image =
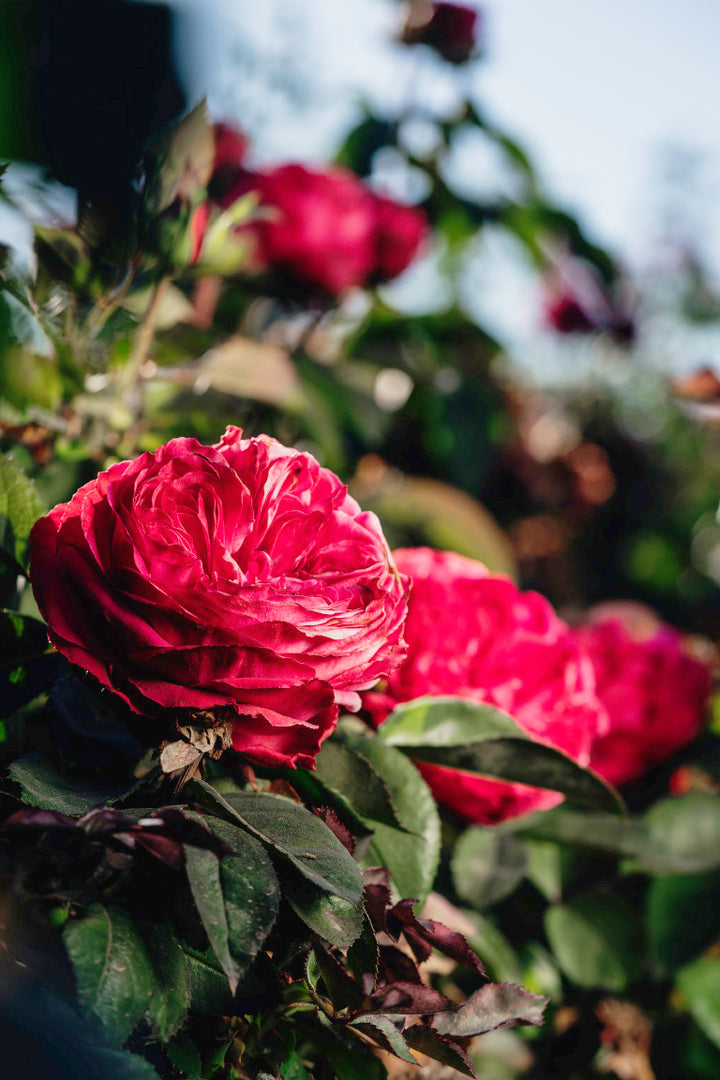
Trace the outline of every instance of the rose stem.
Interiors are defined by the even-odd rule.
[[[147,309],[137,332],[130,357],[120,376],[118,385],[126,400],[132,397],[143,365],[146,359],[154,337],[160,307],[171,281],[171,275],[164,275],[156,284]]]

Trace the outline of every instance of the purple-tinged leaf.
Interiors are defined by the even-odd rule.
[[[439,1013],[433,1018],[432,1025],[440,1034],[460,1038],[482,1034],[500,1028],[529,1024],[539,1026],[543,1023],[543,1014],[549,999],[533,993],[518,985],[508,983],[486,984],[476,992],[457,1010]]]
[[[24,808],[9,816],[2,824],[1,829],[18,828],[29,828],[43,830],[57,828],[75,830],[77,822],[63,813],[33,808]]]
[[[424,1024],[418,1024],[406,1029],[403,1034],[407,1044],[410,1048],[438,1062],[474,1079],[475,1074],[471,1061],[462,1047],[447,1036],[442,1035],[434,1029]]]
[[[422,983],[422,979],[415,963],[411,957],[394,946],[381,945],[379,949],[381,969],[383,973],[385,982],[403,982]]]
[[[364,886],[364,897],[367,913],[375,930],[379,932],[387,931],[386,914],[391,902],[390,883],[389,871],[384,867],[372,867],[363,870],[362,874]]]
[[[403,899],[392,908],[392,913],[402,925],[403,932],[419,963],[428,958],[433,947],[462,965],[481,974],[485,974],[485,970],[480,960],[475,954],[463,935],[434,920],[424,919],[414,914],[412,908],[414,901]]]
[[[324,822],[351,855],[354,855],[356,844],[356,840],[350,831],[342,822],[335,811],[329,807],[313,807],[312,812]]]
[[[375,991],[370,998],[372,1005],[384,1012],[419,1015],[429,1015],[447,1010],[450,1003],[447,998],[430,987],[420,984],[403,981],[399,981],[384,986]]]

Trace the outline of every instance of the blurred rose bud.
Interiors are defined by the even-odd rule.
[[[548,324],[559,333],[566,334],[596,332],[600,329],[597,323],[573,296],[565,294],[548,298],[545,309],[545,316]]]
[[[478,10],[462,5],[442,2],[434,3],[423,0],[415,0],[408,8],[405,22],[400,32],[400,41],[406,45],[422,44],[428,46],[444,59],[454,64],[461,64],[469,60],[476,50],[479,15]]]
[[[236,127],[225,123],[215,123],[213,127],[215,146],[213,172],[209,185],[210,195],[216,200],[220,200],[229,187],[239,178],[243,171],[243,164],[249,145],[249,141],[246,135]]]
[[[621,344],[631,344],[634,339],[636,330],[633,320],[628,310],[627,298],[622,295],[617,282],[609,288],[592,266],[577,258],[567,258],[548,274],[547,289],[543,302],[543,311],[545,324],[560,334],[608,334]]]

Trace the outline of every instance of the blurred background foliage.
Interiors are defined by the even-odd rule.
[[[421,259],[395,283],[331,297],[262,275],[210,272],[187,257],[186,243],[194,206],[147,205],[157,151],[139,180],[138,162],[165,125],[195,104],[191,54],[173,52],[173,26],[183,5],[0,0],[0,160],[11,162],[0,187],[0,427],[2,447],[32,476],[47,506],[66,499],[101,467],[183,435],[213,443],[230,422],[308,450],[343,476],[364,507],[377,510],[392,546],[427,543],[473,556],[541,591],[568,615],[608,597],[643,600],[681,629],[716,640],[720,634],[720,526],[718,522],[720,383],[713,366],[674,364],[673,342],[712,340],[720,319],[720,293],[704,255],[680,229],[656,274],[633,276],[546,187],[527,150],[486,111],[471,77],[489,45],[483,21],[474,55],[456,65],[421,44],[388,41],[403,90],[383,108],[377,99],[358,104],[334,158],[379,190],[420,205],[432,227]],[[502,1031],[483,1043],[483,1077],[583,1077],[599,1046],[615,1076],[649,1080],[647,1015],[661,1014],[653,1060],[658,1076],[718,1076],[717,957],[699,958],[715,933],[718,871],[652,873],[629,866],[618,887],[613,850],[581,858],[573,844],[552,836],[516,836],[512,828],[498,835],[470,829],[455,852],[450,890],[463,903],[493,975],[550,995],[557,1005],[552,1022],[528,1047],[528,1036]],[[270,7],[276,23],[265,54],[258,34],[238,37],[232,115],[221,116],[249,134],[250,148],[277,145],[312,144],[313,61],[301,51],[302,21],[321,10]],[[529,362],[485,315],[482,300],[489,279],[504,274],[509,260],[518,281],[531,282],[535,308],[516,312],[538,345]],[[715,790],[720,772],[697,748],[687,754],[688,783]],[[14,566],[3,575],[4,603],[11,603],[17,583]],[[651,941],[639,941],[635,912],[644,909]],[[614,999],[631,985],[644,1012]],[[400,36],[406,9],[386,2]],[[272,139],[262,128],[282,113]],[[595,896],[609,879],[613,900]],[[522,308],[528,289],[509,302]]]
[[[718,319],[717,290],[698,256],[684,249],[658,285],[631,279],[584,225],[552,198],[524,148],[485,112],[467,72],[481,64],[488,31],[480,21],[475,60],[453,67],[426,46],[395,44],[397,77],[408,81],[400,108],[365,104],[336,152],[336,159],[383,191],[418,202],[434,227],[423,258],[400,281],[373,294],[354,289],[337,304],[249,277],[224,279],[210,327],[200,310],[205,283],[196,268],[176,266],[157,324],[157,338],[131,402],[119,374],[158,271],[158,258],[138,257],[136,165],[150,137],[187,105],[187,56],[172,54],[171,31],[178,9],[116,0],[100,5],[38,1],[34,8],[5,1],[0,9],[8,62],[2,65],[4,111],[14,119],[0,126],[3,156],[21,160],[5,176],[4,195],[35,221],[36,273],[30,289],[28,252],[5,248],[0,318],[5,448],[24,446],[23,464],[34,466],[50,501],[63,498],[111,456],[133,454],[181,433],[211,441],[228,421],[305,446],[354,483],[398,543],[425,539],[477,555],[499,568],[517,567],[524,583],[540,588],[562,607],[580,607],[609,595],[645,599],[675,623],[716,636],[720,530],[715,521],[717,447],[713,404],[718,388],[687,377],[676,388],[652,348],[658,311],[693,327]],[[478,252],[492,271],[492,252],[504,248],[535,280],[538,357],[529,365],[477,314],[483,289]],[[264,93],[277,65],[250,34],[237,57],[243,99]],[[302,119],[314,102],[303,71],[303,86],[276,86]],[[435,107],[427,84],[453,77],[455,94]],[[470,195],[467,173],[488,167],[501,183],[475,183],[484,196]],[[256,125],[263,101],[230,119],[241,127]],[[276,14],[275,48],[286,42],[290,17]],[[103,44],[110,29],[121,46],[109,59]],[[79,192],[78,232],[72,194],[57,181]],[[506,532],[502,541],[487,514]]]

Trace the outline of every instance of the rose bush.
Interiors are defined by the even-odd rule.
[[[599,607],[595,620],[574,630],[575,638],[591,660],[594,668],[598,696],[607,714],[607,732],[593,744],[590,766],[615,786],[638,778],[654,765],[666,759],[698,734],[702,726],[711,687],[710,666],[689,654],[682,635],[636,604],[607,604]]]
[[[397,572],[375,515],[363,512],[336,476],[309,455],[288,449],[270,437],[243,439],[238,428],[229,428],[219,444],[205,447],[193,439],[175,439],[155,452],[112,466],[35,524],[31,536],[31,578],[38,605],[47,621],[52,642],[67,657],[125,700],[136,713],[161,716],[164,710],[215,711],[232,722],[232,745],[254,762],[311,765],[320,744],[335,725],[339,705],[352,710],[360,706],[359,693],[393,671],[404,654],[405,584]]]
[[[544,598],[535,592],[521,592],[509,578],[491,574],[482,564],[454,553],[421,548],[395,551],[396,566],[411,579],[411,588],[405,632],[409,655],[380,691],[365,694],[364,702],[376,725],[380,725],[397,703],[426,695],[451,695],[495,705],[509,713],[532,737],[561,749],[585,766],[589,762],[592,742],[604,727],[604,714],[595,695],[593,670],[568,628]],[[486,824],[557,804],[562,796],[523,785],[492,780],[439,766],[422,764],[420,768],[438,801],[467,819]]]

